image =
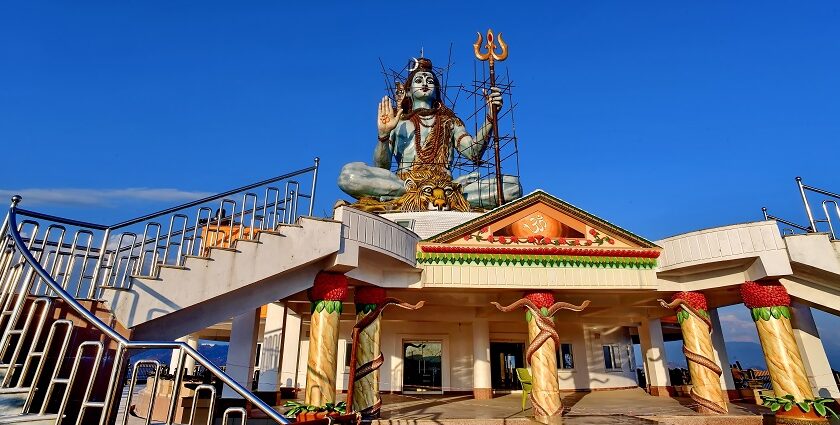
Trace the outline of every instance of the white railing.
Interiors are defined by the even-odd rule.
[[[702,230],[674,236],[655,242],[664,249],[659,259],[659,270],[664,270],[698,264],[755,256],[762,252],[785,249],[785,245],[782,239],[775,221],[761,221]]]
[[[416,246],[419,240],[419,236],[413,232],[394,222],[353,208],[342,207],[340,214],[343,227],[343,238],[357,243],[362,247],[386,254],[402,261],[412,266],[416,265]]]

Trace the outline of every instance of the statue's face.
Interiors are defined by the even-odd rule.
[[[411,83],[410,94],[412,98],[419,99],[430,100],[434,98],[435,94],[435,80],[432,72],[422,71],[416,73],[413,77]]]

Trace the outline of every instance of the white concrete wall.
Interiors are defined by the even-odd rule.
[[[629,333],[629,329],[625,327],[601,328],[592,328],[584,325],[583,333],[587,349],[588,375],[590,388],[597,389],[632,387],[637,385],[635,367],[636,363],[633,357],[632,341]],[[602,345],[614,345],[619,346],[620,360],[620,367],[612,370],[606,370]]]
[[[595,328],[579,323],[557,322],[557,330],[561,337],[561,343],[573,344],[574,370],[558,370],[558,379],[562,390],[623,388],[636,386],[636,361],[633,357],[632,343],[628,327],[606,328],[602,326]],[[382,327],[382,348],[384,363],[381,369],[381,391],[400,391],[402,387],[403,372],[402,365],[402,343],[406,340],[438,340],[443,342],[442,383],[444,391],[473,391],[473,333],[472,324],[468,322],[413,322],[384,320]],[[525,343],[528,337],[523,315],[511,315],[511,322],[489,322],[491,342],[510,342]],[[338,352],[337,388],[341,391],[346,390],[349,373],[345,355],[353,323],[348,320],[341,322]],[[621,369],[605,370],[602,345],[615,344],[619,346]],[[303,334],[300,348],[301,357],[298,363],[298,387],[305,384],[308,337]],[[304,324],[304,333],[309,329]]]

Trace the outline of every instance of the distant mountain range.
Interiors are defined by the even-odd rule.
[[[752,342],[726,342],[727,352],[730,363],[740,362],[742,368],[747,369],[751,368],[758,369],[766,369],[766,365],[760,344]],[[678,367],[683,368],[687,367],[685,356],[682,352],[682,341],[673,341],[665,344],[666,351],[669,367]]]
[[[226,361],[228,349],[228,342],[206,341],[201,341],[198,347],[199,353],[206,357],[217,366],[222,367],[226,365]],[[171,350],[148,350],[132,356],[132,362],[139,359],[150,360],[156,360],[165,365],[169,365],[172,353]]]

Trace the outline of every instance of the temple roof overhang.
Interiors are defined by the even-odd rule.
[[[422,286],[426,287],[553,288],[656,289],[656,267],[661,248],[654,243],[541,190],[537,191],[466,221],[419,242],[417,246],[417,263],[423,270]]]

